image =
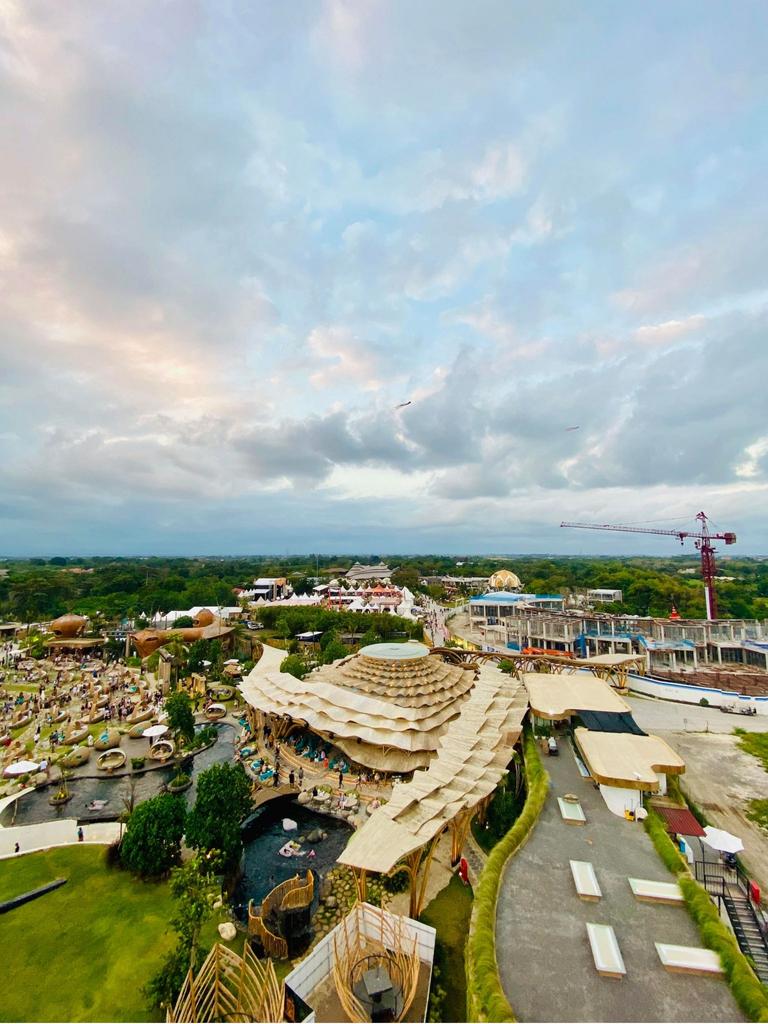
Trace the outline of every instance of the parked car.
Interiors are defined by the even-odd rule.
[[[559,750],[556,739],[553,737],[549,737],[548,742],[548,752],[549,756],[559,756]]]

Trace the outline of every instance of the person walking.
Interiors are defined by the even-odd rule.
[[[303,785],[304,775],[304,771],[303,766],[300,766],[299,771],[299,787],[301,788]]]
[[[289,773],[289,783],[292,788],[295,784],[295,774],[293,769],[292,767]]]
[[[83,842],[84,840],[84,832],[82,826],[78,826],[77,834],[78,842]]]

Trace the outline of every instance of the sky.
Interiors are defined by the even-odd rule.
[[[372,552],[678,552],[673,539],[559,529],[560,520],[684,526],[703,508],[717,528],[738,533],[734,554],[768,553],[768,6],[762,1],[731,4],[475,0],[102,0],[0,0],[0,555]]]

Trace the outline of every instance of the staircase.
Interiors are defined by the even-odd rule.
[[[724,893],[722,899],[740,948],[745,955],[753,962],[755,972],[762,983],[768,983],[768,941],[761,930],[759,921],[750,900],[738,890],[728,887]]]
[[[756,975],[764,984],[768,983],[768,921],[761,909],[756,908],[749,897],[749,879],[739,866],[729,866],[717,861],[697,861],[694,866],[694,873],[697,880],[702,883],[712,898],[723,903],[740,949],[753,964]]]

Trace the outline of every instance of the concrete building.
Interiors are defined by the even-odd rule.
[[[747,672],[768,672],[768,623],[748,620],[675,620],[562,609],[562,599],[551,596],[487,594],[468,602],[471,628],[493,646],[518,651],[533,649],[557,651],[583,658],[605,655],[643,654],[646,658],[646,672],[651,675],[698,671],[705,666]],[[559,601],[561,608],[553,607]]]
[[[616,589],[608,589],[596,588],[587,591],[587,598],[592,603],[609,603],[620,602],[624,599],[622,590]]]

